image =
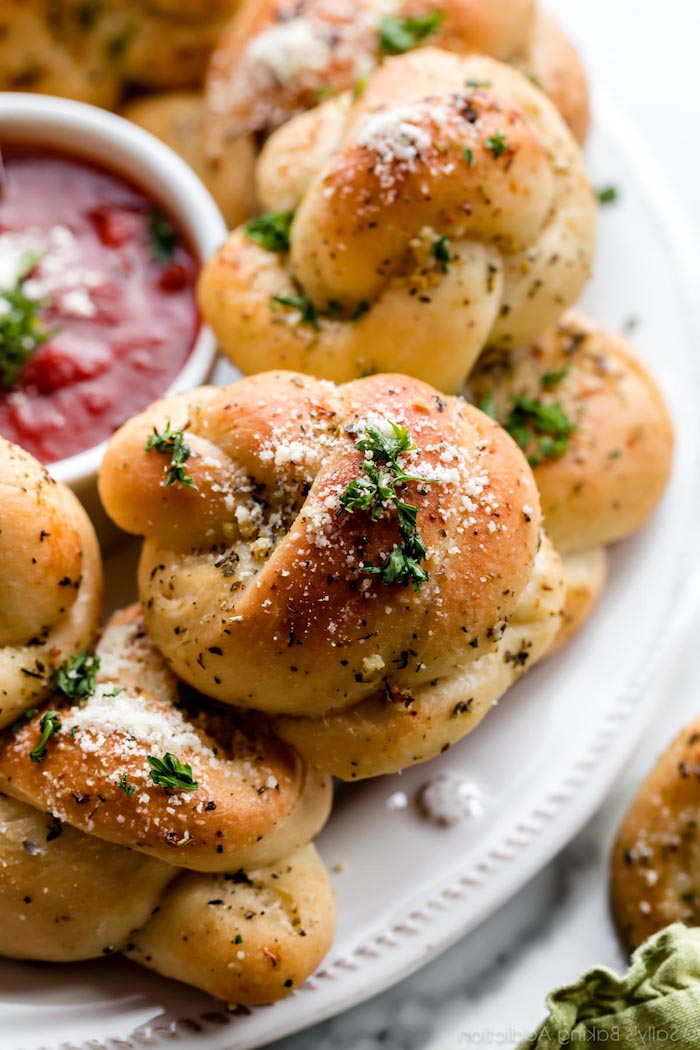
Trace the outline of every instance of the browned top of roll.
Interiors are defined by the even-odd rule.
[[[228,870],[243,863],[268,862],[307,842],[324,822],[331,799],[328,779],[310,770],[289,747],[236,721],[230,712],[199,714],[178,705],[177,682],[147,639],[137,607],[114,616],[97,650],[100,666],[93,695],[72,701],[54,697],[49,705],[16,732],[8,731],[0,740],[0,782],[7,793],[47,811],[82,830],[144,852],[175,865],[206,871]],[[154,782],[148,757],[163,761],[170,754],[188,773],[171,781]],[[61,726],[46,744],[44,759],[36,760],[43,719],[49,709],[55,712]]]

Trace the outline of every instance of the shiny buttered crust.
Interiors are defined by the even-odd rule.
[[[660,501],[670,476],[673,448],[673,432],[668,410],[657,384],[624,338],[571,311],[538,342],[509,354],[486,352],[470,377],[467,394],[477,405],[490,401],[498,419],[506,424],[516,398],[522,397],[561,407],[575,428],[560,459],[544,460],[534,471],[548,534],[561,552],[576,553],[620,540],[641,527]]]
[[[234,866],[273,862],[311,840],[325,822],[331,802],[330,780],[309,767],[290,748],[263,730],[258,732],[236,720],[232,712],[195,714],[182,704],[177,682],[147,637],[137,607],[114,616],[96,650],[100,663],[95,692],[89,699],[70,702],[56,697],[23,727],[0,736],[0,786],[3,791],[93,835],[142,852],[170,864],[202,871],[229,871]],[[162,759],[168,753],[190,767],[195,790],[169,789],[152,781],[149,756]],[[43,761],[32,761],[31,754],[40,737],[42,716],[49,709],[57,713],[61,729],[49,740]]]
[[[672,923],[679,922],[694,926],[700,924],[700,846],[698,838],[698,822],[700,811],[700,719],[696,718],[687,725],[659,759],[654,769],[639,790],[620,828],[611,856],[611,903],[618,930],[628,949],[632,951],[654,933]]]
[[[55,482],[41,465],[24,450],[0,438],[0,729],[12,723],[25,709],[42,701],[49,692],[52,673],[68,657],[94,642],[100,614],[103,585],[101,559],[95,532],[81,504],[69,489]]]
[[[509,622],[500,627],[470,667],[411,691],[394,691],[390,687],[344,712],[332,712],[318,719],[285,717],[276,721],[277,731],[314,765],[347,781],[395,772],[438,755],[474,729],[510,686],[548,652],[559,632],[565,591],[560,561],[552,545],[544,535],[531,578]]]
[[[229,227],[235,226],[244,221],[252,212],[255,152],[252,142],[247,138],[239,138],[226,144],[218,156],[210,159],[205,156],[201,140],[201,117],[202,103],[200,93],[193,91],[174,91],[146,96],[130,103],[122,109],[122,115],[162,140],[191,166],[206,185],[220,209]]]
[[[58,822],[43,811],[0,794],[0,956],[55,962],[72,962],[108,954],[127,942],[130,934],[148,920],[166,886],[178,874],[175,868],[141,854],[106,842]]]
[[[470,666],[512,614],[531,577],[539,535],[539,506],[533,478],[521,453],[501,427],[459,398],[442,398],[433,388],[403,376],[379,375],[340,386],[292,373],[268,373],[251,377],[225,389],[205,388],[162,401],[128,422],[111,440],[100,475],[100,494],[108,512],[124,529],[145,536],[138,584],[149,634],[178,675],[203,693],[226,702],[274,714],[315,715],[348,708],[384,689],[413,690]],[[390,422],[407,428],[415,449],[399,459],[416,478],[401,489],[402,499],[417,508],[416,525],[427,551],[420,565],[429,577],[418,590],[401,583],[388,584],[366,571],[365,564],[380,567],[400,543],[396,513],[389,505],[372,518],[368,510],[344,511],[340,496],[364,474],[365,453],[355,447],[373,425],[391,434]],[[143,450],[147,435],[168,425],[182,429],[191,454],[186,466],[196,487],[165,484],[168,459]]]
[[[519,71],[488,58],[458,56],[430,47],[387,60],[371,77],[361,94],[340,96],[288,122],[267,141],[257,168],[257,192],[264,211],[294,211],[289,252],[270,251],[239,228],[203,269],[198,290],[202,310],[228,356],[247,374],[271,367],[294,368],[340,382],[381,370],[401,371],[425,379],[447,392],[458,390],[485,343],[511,348],[538,337],[577,297],[588,277],[595,240],[596,208],[579,147],[550,100]]]
[[[416,42],[416,46],[430,45],[463,54],[484,54],[519,67],[550,96],[579,139],[584,140],[588,124],[588,96],[585,75],[576,52],[551,17],[543,14],[532,0],[401,0],[388,4],[383,0],[303,0],[292,5],[286,0],[248,0],[232,21],[213,52],[206,83],[206,129],[210,151],[216,153],[227,140],[252,133],[267,134],[294,115],[317,105],[319,100],[352,89],[364,80],[385,57],[381,28],[385,16],[424,18],[437,11],[435,30]]]
[[[259,1004],[280,999],[303,983],[321,961],[332,941],[335,919],[334,898],[327,873],[313,846],[306,846],[273,866],[239,869],[220,875],[186,874],[166,864],[57,822],[33,807],[0,794],[0,956],[46,962],[74,962],[121,952],[160,974],[182,980],[232,1004]]]
[[[134,934],[125,955],[159,973],[197,987],[230,1004],[258,1005],[281,999],[300,986],[318,966],[332,943],[335,921],[334,895],[326,869],[313,846],[307,846],[273,866],[215,876],[187,873],[179,877],[163,895],[157,912],[146,926]]]
[[[37,91],[71,98],[110,108],[116,105],[127,84],[158,88],[181,87],[197,84],[203,75],[212,49],[225,25],[238,6],[239,0],[208,0],[205,5],[188,0],[170,3],[135,0],[101,0],[97,3],[87,3],[83,0],[4,0],[0,8],[0,88],[6,90]]]

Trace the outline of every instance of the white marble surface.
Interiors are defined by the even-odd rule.
[[[274,1044],[274,1050],[452,1050],[472,1046],[512,1047],[543,1018],[547,991],[599,963],[620,969],[624,963],[609,919],[607,900],[607,859],[613,834],[636,785],[651,765],[658,751],[691,716],[700,712],[700,657],[691,629],[688,647],[662,708],[633,760],[603,808],[566,850],[486,923],[429,966],[378,998],[299,1035]],[[692,0],[666,0],[662,8],[652,0],[548,0],[582,50],[592,79],[604,85],[648,138],[658,163],[665,169],[669,189],[680,202],[697,234],[700,230],[700,138],[696,130],[700,106],[697,91],[697,46],[700,39],[700,6]]]

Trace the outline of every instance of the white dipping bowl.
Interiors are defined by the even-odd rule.
[[[140,188],[170,215],[184,235],[200,264],[206,261],[226,239],[227,227],[210,194],[189,166],[168,147],[143,129],[116,115],[84,103],[38,94],[3,92],[0,96],[0,141],[41,146],[91,161],[126,178]],[[99,502],[96,481],[107,441],[47,466],[54,478],[70,486],[85,505],[102,539],[112,541],[115,534]],[[163,396],[193,388],[209,380],[216,358],[216,344],[211,330],[202,326],[185,365]]]

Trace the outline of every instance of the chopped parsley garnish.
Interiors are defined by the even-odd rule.
[[[0,291],[0,386],[10,390],[15,384],[20,371],[35,351],[53,335],[57,329],[47,329],[40,317],[40,310],[46,305],[46,301],[29,298],[26,294],[24,288],[27,277],[38,261],[38,256],[32,255],[25,259],[16,279],[14,287]]]
[[[307,295],[303,294],[276,294],[271,297],[272,301],[289,308],[298,310],[301,314],[300,323],[308,325],[314,329],[318,329],[318,315],[315,306]]]
[[[79,699],[87,699],[93,695],[96,687],[95,678],[100,666],[100,661],[98,657],[87,650],[82,650],[81,652],[67,659],[55,672],[52,681],[53,687],[67,698],[72,700]]]
[[[246,236],[269,251],[281,253],[287,253],[290,248],[290,230],[294,215],[293,212],[276,212],[261,215],[253,218],[244,227]]]
[[[560,384],[568,374],[569,370],[567,366],[557,370],[547,370],[542,373],[540,379],[540,383],[543,389],[549,390]]]
[[[154,429],[154,433],[149,436],[144,448],[145,452],[156,451],[163,455],[170,455],[171,463],[167,471],[165,485],[170,486],[177,483],[194,489],[198,488],[193,479],[184,469],[184,465],[190,457],[191,450],[184,440],[184,434],[182,429],[173,429],[169,420],[168,420],[164,431],[160,432]]]
[[[10,726],[10,732],[15,734],[21,730],[38,712],[37,708],[33,707],[30,707],[23,712]]]
[[[398,462],[400,455],[415,450],[408,427],[387,420],[388,426],[386,432],[371,424],[365,426],[365,437],[355,444],[358,450],[371,455],[362,462],[363,475],[350,483],[339,499],[343,510],[350,514],[358,510],[368,512],[373,522],[383,517],[386,509],[393,506],[396,511],[401,542],[378,566],[368,562],[361,562],[362,571],[378,576],[379,582],[389,586],[399,582],[405,586],[410,584],[418,591],[429,578],[429,574],[419,563],[426,558],[427,552],[417,525],[418,507],[401,499],[396,490],[398,486],[410,481],[426,483],[436,480],[408,474]]]
[[[432,255],[440,265],[443,273],[449,273],[449,265],[451,258],[449,247],[449,239],[445,236],[439,236],[432,246]]]
[[[598,200],[601,205],[605,205],[613,203],[617,201],[619,194],[618,190],[614,185],[609,185],[596,190]]]
[[[509,149],[506,137],[502,132],[496,132],[488,137],[485,141],[486,148],[492,152],[493,156],[498,159]]]
[[[158,208],[152,207],[149,213],[149,222],[148,229],[152,255],[155,260],[161,262],[168,262],[172,260],[177,246],[178,236],[176,229],[169,220]]]
[[[193,779],[191,765],[183,763],[175,756],[168,752],[161,759],[151,755],[146,759],[151,770],[151,778],[154,784],[161,786],[166,790],[183,791],[193,791],[198,789],[198,783]]]
[[[474,156],[473,151],[470,147],[465,147],[463,151],[467,164],[470,168],[474,166]]]
[[[402,54],[415,48],[428,37],[437,31],[444,21],[444,12],[440,10],[434,10],[422,16],[412,17],[404,17],[396,15],[387,15],[382,18],[379,28],[379,41],[382,51],[388,54]]]
[[[239,945],[243,943],[243,938],[241,934],[237,934],[234,940],[234,944]]]
[[[546,461],[554,461],[561,458],[567,451],[571,436],[577,429],[559,404],[546,404],[539,400],[525,395],[518,395],[512,399],[512,406],[506,419],[501,421],[503,426],[513,438],[526,455],[531,466],[536,467]],[[493,418],[497,418],[494,409],[493,399],[490,395],[481,402],[479,407]]]
[[[41,735],[38,742],[32,749],[29,754],[30,760],[36,763],[40,763],[45,760],[47,752],[47,744],[54,735],[59,732],[62,724],[56,711],[49,711],[42,716],[40,723]]]
[[[487,80],[480,80],[476,78],[468,78],[465,83],[467,87],[474,89],[485,88],[489,88],[492,86],[492,82]]]
[[[121,773],[118,784],[119,789],[123,791],[128,797],[132,797],[136,790],[135,785],[129,783],[128,778],[126,773]]]

